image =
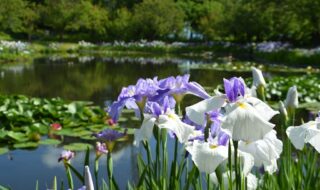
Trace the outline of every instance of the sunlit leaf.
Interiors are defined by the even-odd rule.
[[[62,147],[67,150],[80,151],[86,150],[89,146],[90,150],[92,147],[92,145],[85,143],[71,143],[73,144],[69,144]]]
[[[4,147],[2,148],[0,148],[0,155],[7,153],[9,150],[8,148]]]
[[[39,144],[44,145],[57,145],[61,143],[61,141],[56,139],[44,139],[46,140],[41,140],[39,143]]]
[[[24,149],[27,148],[25,149],[29,148],[33,148],[38,147],[39,144],[35,142],[26,142],[24,143],[18,143],[13,145],[14,148],[19,148]]]

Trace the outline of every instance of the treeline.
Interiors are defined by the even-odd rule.
[[[320,44],[320,0],[314,0],[0,0],[0,31],[16,38],[22,38],[44,40],[56,40],[60,39],[74,41],[78,40],[101,41],[110,41],[119,40],[130,41],[142,39],[153,40],[191,40],[201,36],[200,40],[218,40],[242,42],[255,41],[287,41],[297,44]],[[186,35],[186,30],[191,31]]]

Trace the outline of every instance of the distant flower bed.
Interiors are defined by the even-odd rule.
[[[17,53],[21,53],[28,54],[30,53],[28,48],[29,44],[25,42],[17,41],[2,41],[1,39],[0,44],[0,55],[2,52]]]

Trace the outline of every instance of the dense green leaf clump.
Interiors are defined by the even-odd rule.
[[[268,93],[268,97],[273,100],[278,99],[285,99],[287,91],[288,88],[295,85],[297,88],[299,92],[299,98],[300,102],[313,102],[320,101],[320,84],[318,83],[319,79],[319,75],[305,75],[301,76],[281,77],[275,77],[270,81],[269,81],[267,93]]]
[[[90,102],[80,102],[80,101],[68,103],[58,98],[48,99],[32,98],[18,95],[20,96],[0,96],[0,147],[7,145],[11,148],[29,148],[36,147],[40,144],[49,145],[60,144],[63,139],[63,136],[73,137],[85,140],[93,140],[92,134],[108,127],[105,123],[106,118],[106,114],[104,110],[97,106],[92,106]],[[1,153],[5,153],[7,148],[1,148]]]
[[[119,1],[111,0],[105,1],[99,0],[0,0],[0,40],[2,32],[11,35],[16,38],[41,39],[62,39],[70,41],[88,40],[93,41],[107,41],[124,40],[129,41],[138,39],[157,40],[218,40],[244,42],[253,41],[289,41],[295,44],[304,45],[314,45],[320,43],[320,19],[319,15],[320,7],[319,1],[303,0],[285,0],[281,1],[271,0],[252,0],[248,1],[228,0],[126,0]]]

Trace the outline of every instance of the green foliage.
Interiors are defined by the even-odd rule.
[[[27,1],[21,0],[1,0],[0,3],[1,4],[0,11],[0,29],[4,31],[15,32],[24,32],[28,33],[33,32],[35,27],[35,23],[38,18],[38,16],[36,12],[35,13],[35,8],[34,4],[28,3]]]
[[[129,10],[125,8],[120,8],[122,9],[117,9],[114,13],[113,18],[111,22],[109,22],[108,29],[108,34],[110,38],[111,39],[126,40],[130,40],[132,32],[132,14]]]
[[[150,40],[162,38],[167,38],[169,34],[178,34],[182,29],[184,23],[183,22],[184,14],[182,10],[175,4],[173,0],[144,0],[142,3],[138,4],[134,7],[133,23],[134,25],[134,33],[138,39],[150,39]]]
[[[42,22],[54,32],[62,38],[66,32],[79,33],[88,33],[92,35],[96,34],[101,36],[105,34],[106,30],[105,26],[108,21],[108,11],[98,6],[91,3],[91,1],[83,0],[46,0],[44,4],[42,5],[40,13],[41,14]]]
[[[205,35],[207,39],[215,39],[215,40],[220,36],[221,30],[221,23],[224,18],[223,19],[224,8],[225,8],[221,3],[217,2],[208,2],[205,4],[207,8],[208,7],[209,7],[205,15],[199,18],[198,23],[199,31],[200,31]]]
[[[292,86],[296,85],[299,92],[299,98],[300,102],[319,102],[320,100],[320,86],[318,82],[320,79],[319,75],[304,75],[302,76],[280,77],[276,77],[269,81],[267,93],[268,98],[272,100],[281,100],[285,99],[287,93],[287,89]]]
[[[100,0],[0,0],[0,31],[8,33],[16,37],[22,37],[46,39],[63,39],[76,41],[83,40],[97,41],[106,40],[123,40],[127,41],[141,39],[168,39],[168,35],[176,40],[180,38],[179,33],[184,27],[191,30],[191,41],[194,31],[198,32],[203,35],[205,40],[246,41],[288,41],[300,45],[314,45],[320,43],[320,17],[318,13],[320,9],[319,1],[301,0],[246,0],[242,1],[232,0],[128,0],[119,1],[113,0],[106,1]]]
[[[75,102],[67,103],[60,99],[50,99],[30,98],[23,96],[0,96],[0,118],[1,122],[0,129],[0,143],[4,143],[8,145],[9,148],[35,148],[40,144],[47,145],[60,144],[62,136],[76,137],[82,139],[89,140],[93,140],[92,133],[101,131],[103,129],[109,127],[105,123],[105,112],[100,107],[92,106],[87,102]],[[54,123],[60,124],[63,128],[60,130],[54,130],[51,125]],[[68,145],[74,149],[81,149],[84,145],[78,144]],[[46,139],[41,140],[43,135],[48,135],[49,138],[59,138],[57,139]],[[0,151],[2,153],[6,152],[6,148],[4,146]]]

